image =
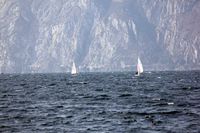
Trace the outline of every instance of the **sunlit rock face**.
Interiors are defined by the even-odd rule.
[[[200,30],[199,26],[200,14],[200,0],[189,0],[191,1],[185,0],[165,0],[167,1],[159,0],[141,0],[141,4],[144,10],[145,15],[150,23],[151,23],[155,26],[156,38],[157,43],[163,46],[166,52],[167,50],[168,55],[173,63],[172,68],[177,70],[190,69],[199,69],[200,65],[200,55],[199,57],[200,47],[199,43],[200,41]]]
[[[145,70],[187,70],[200,68],[200,58],[199,54],[200,50],[200,30],[199,26],[200,14],[200,1],[196,0],[104,0],[12,0],[0,0],[0,64],[1,72],[18,72],[22,73],[27,72],[66,72],[70,71],[73,60],[80,71],[112,71],[135,70],[135,65],[139,55],[143,63]]]

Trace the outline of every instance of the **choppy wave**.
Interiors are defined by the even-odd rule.
[[[145,73],[139,77],[133,77],[134,73],[127,73],[85,73],[74,76],[67,74],[48,74],[0,75],[0,132],[149,132],[200,132],[200,97],[200,72],[159,72]]]

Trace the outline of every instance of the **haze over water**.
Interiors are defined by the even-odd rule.
[[[156,133],[171,132],[200,132],[200,83],[200,71],[193,71],[191,72],[159,72],[145,73],[139,77],[134,77],[134,72],[114,73],[81,73],[76,76],[72,76],[69,74],[12,74],[0,75],[0,131],[3,132],[86,132],[141,132],[147,133],[152,132]]]

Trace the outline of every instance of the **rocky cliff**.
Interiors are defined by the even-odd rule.
[[[200,30],[199,26],[200,14],[200,1],[198,0],[106,0],[0,0],[0,64],[1,72],[18,72],[22,73],[29,72],[63,72],[70,71],[73,60],[81,71],[112,71],[135,70],[135,65],[139,55],[146,70],[183,70],[200,69],[200,58],[199,54],[200,50]]]

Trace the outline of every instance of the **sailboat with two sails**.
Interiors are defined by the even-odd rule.
[[[139,57],[138,56],[137,65],[137,69],[136,76],[140,76],[140,74],[144,72],[143,66],[141,61]]]
[[[75,63],[73,61],[71,72],[72,75],[77,75],[78,73]]]

